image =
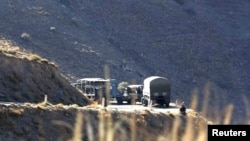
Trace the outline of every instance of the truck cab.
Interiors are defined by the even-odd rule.
[[[117,103],[119,104],[123,104],[124,101],[128,102],[126,103],[129,104],[133,104],[133,105],[137,103],[135,102],[140,102],[141,100],[142,95],[142,91],[143,85],[141,84],[136,84],[132,85],[128,85],[121,91],[120,92],[116,97]]]

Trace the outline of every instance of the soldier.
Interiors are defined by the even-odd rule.
[[[183,115],[187,114],[186,113],[186,108],[184,104],[184,101],[181,105],[181,107],[179,109],[180,113]]]

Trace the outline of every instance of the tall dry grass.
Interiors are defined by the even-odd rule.
[[[98,141],[137,141],[142,140],[142,137],[139,137],[138,131],[145,131],[148,129],[142,129],[139,127],[137,127],[138,120],[140,120],[136,114],[130,114],[130,116],[121,116],[120,120],[115,120],[112,118],[112,114],[107,111],[105,107],[99,111],[98,129],[95,131],[93,131],[93,128],[90,123],[92,122],[91,117],[81,115],[81,113],[77,114],[78,118],[77,118],[75,126],[75,130],[79,130],[74,132],[74,136],[72,137],[72,141],[82,141],[83,133],[78,126],[83,126],[83,124],[87,124],[87,135],[88,141],[94,141],[97,135],[98,137]],[[144,141],[151,141],[153,135],[154,141],[207,141],[207,125],[212,124],[230,124],[232,119],[232,114],[234,109],[234,105],[230,104],[225,107],[225,114],[218,113],[218,117],[214,117],[214,121],[209,121],[196,112],[191,113],[187,113],[185,122],[183,122],[183,116],[178,116],[173,115],[174,117],[172,121],[171,127],[166,127],[165,131],[157,135],[155,134],[151,134],[147,132],[144,135]],[[194,90],[192,94],[192,100],[191,104],[190,109],[196,110],[198,105],[198,90]],[[204,115],[209,112],[208,105],[209,95],[209,91],[206,91],[202,109],[201,113]],[[84,123],[77,119],[82,117],[86,118]],[[124,121],[128,123],[129,127],[123,125]],[[249,103],[246,100],[245,103]],[[207,85],[207,90],[209,87]],[[149,113],[152,111],[148,111]]]
[[[146,132],[143,134],[138,134],[141,130],[142,132],[148,130],[136,126],[139,120],[135,113],[128,117],[122,115],[119,120],[112,119],[112,114],[106,111],[104,106],[102,110],[99,111],[98,129],[95,132],[90,123],[93,122],[91,117],[87,116],[83,116],[81,112],[77,114],[76,123],[74,129],[74,134],[71,141],[83,141],[83,133],[80,126],[83,126],[83,124],[86,124],[87,131],[87,135],[88,141],[94,141],[98,135],[98,141],[137,141],[141,140],[146,141],[151,141],[152,139],[155,141],[207,141],[207,125],[216,123],[219,124],[230,124],[234,107],[234,105],[230,104],[226,106],[225,111],[223,115],[217,111],[218,116],[214,117],[213,121],[209,121],[204,117],[200,115],[206,116],[209,111],[208,106],[209,108],[210,87],[209,83],[205,85],[204,90],[205,94],[204,98],[202,102],[202,109],[200,113],[194,112],[189,114],[187,113],[186,117],[180,116],[175,116],[174,114],[166,115],[167,116],[173,115],[173,119],[170,127],[166,127],[162,133],[157,134],[153,134]],[[198,91],[196,88],[192,93],[192,100],[190,108],[194,111],[196,111],[199,104]],[[109,67],[105,66],[105,78],[109,78],[108,68]],[[123,125],[124,121],[128,123],[129,127]],[[83,119],[83,117],[86,119],[84,123],[78,119]],[[245,100],[244,102],[247,106],[249,102]],[[183,118],[187,120],[183,123]],[[143,135],[143,137],[140,136]]]
[[[33,61],[41,63],[43,63],[51,65],[55,67],[58,67],[58,65],[54,62],[49,61],[49,60],[42,57],[37,54],[31,52],[31,51],[23,49],[16,45],[16,43],[10,40],[8,40],[4,38],[0,37],[0,53],[2,53],[6,55],[6,56],[10,56],[22,59],[28,59],[29,61]]]

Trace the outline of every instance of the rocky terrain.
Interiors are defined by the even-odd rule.
[[[113,110],[109,110],[96,102],[87,98],[79,91],[70,85],[69,81],[64,78],[59,72],[56,65],[52,62],[35,54],[20,51],[18,47],[13,45],[5,40],[0,42],[0,86],[0,140],[6,141],[21,140],[56,141],[54,140],[62,141],[69,140],[74,141],[85,140],[92,141],[96,140],[105,141],[129,141],[133,140],[142,141],[146,140],[150,141],[155,139],[160,140],[170,139],[183,140],[189,138],[206,139],[206,134],[207,124],[213,124],[198,113],[190,109],[185,112],[178,111],[178,107],[174,112],[155,112],[149,109],[141,110],[135,109],[131,111]]]
[[[53,104],[57,104],[61,103],[66,104],[76,104],[80,106],[84,106],[92,103],[92,101],[85,97],[80,92],[70,85],[69,81],[68,81],[62,76],[58,70],[56,65],[46,59],[44,59],[39,56],[35,54],[28,54],[24,52],[19,51],[17,46],[15,50],[10,48],[11,44],[6,41],[0,41],[0,77],[0,96],[1,102],[18,102],[22,103],[26,102],[37,103],[44,101],[45,97]]]
[[[27,60],[18,61],[0,54],[0,79],[0,101],[38,102],[43,101],[44,95],[48,94],[48,99],[55,104],[62,103],[69,104],[73,103],[77,104],[88,105],[88,100],[80,96],[79,92],[71,88],[68,83],[84,77],[103,77],[107,75],[120,81],[126,81],[130,83],[142,83],[144,78],[153,75],[165,76],[172,81],[172,100],[184,101],[188,108],[196,98],[192,96],[197,95],[197,109],[204,117],[221,122],[229,104],[233,104],[233,113],[231,123],[238,124],[249,123],[249,104],[250,96],[248,91],[250,87],[249,78],[250,67],[249,60],[250,28],[249,24],[250,20],[250,4],[248,0],[235,1],[231,0],[211,0],[207,1],[195,0],[191,1],[183,0],[147,0],[143,1],[135,0],[118,1],[110,0],[99,0],[95,1],[89,0],[78,0],[72,1],[68,0],[42,1],[36,0],[32,1],[26,0],[1,0],[0,5],[0,32],[1,42],[10,42],[9,51],[16,47],[27,52],[46,58],[42,63],[51,62],[55,65],[41,65],[36,63],[26,64]],[[44,79],[32,80],[31,74]],[[46,69],[51,70],[44,76],[39,76]],[[52,77],[57,77],[51,86],[49,82]],[[38,73],[31,72],[29,68],[37,68]],[[29,82],[23,86],[23,79]],[[56,72],[53,66],[57,66],[58,72]],[[110,69],[104,69],[106,65]]]
[[[160,113],[156,114],[146,110],[144,111],[131,112],[107,111],[104,109],[89,106],[81,107],[62,105],[45,105],[41,104],[37,105],[33,104],[17,105],[12,104],[6,106],[0,105],[0,141],[7,141],[17,140],[24,141],[28,140],[47,141],[63,141],[67,140],[74,141],[81,141],[79,140],[88,141],[135,141],[170,140],[185,141],[186,139],[195,140],[206,140],[207,136],[206,134],[207,124],[212,124],[195,112],[189,112],[185,115],[168,113]]]

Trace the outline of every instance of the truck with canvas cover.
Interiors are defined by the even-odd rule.
[[[116,79],[112,79],[94,78],[83,78],[77,80],[76,83],[72,83],[72,87],[73,86],[79,89],[83,92],[83,94],[89,98],[99,102],[100,103],[102,98],[105,98],[105,103],[109,102],[107,100],[111,98],[114,98],[117,92],[117,81]]]
[[[171,93],[171,89],[170,82],[167,78],[158,76],[151,76],[145,79],[144,78],[143,85],[143,95],[141,101],[143,106],[149,106],[150,102],[152,105],[156,104],[161,107],[169,107]]]

